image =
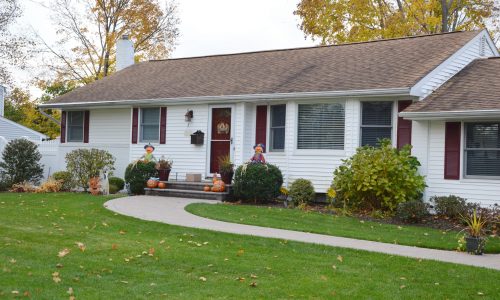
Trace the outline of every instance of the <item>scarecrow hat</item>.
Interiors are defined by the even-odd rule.
[[[265,149],[265,145],[262,143],[258,143],[260,144],[256,144],[253,148],[254,149],[258,147],[261,147],[264,151]]]
[[[143,149],[148,149],[146,148],[151,147],[154,151],[155,149],[155,147],[149,143],[143,147],[145,148]]]

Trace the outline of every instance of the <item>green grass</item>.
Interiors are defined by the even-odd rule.
[[[246,205],[210,204],[192,204],[186,207],[187,211],[200,216],[230,222],[309,232],[352,238],[428,248],[454,250],[458,247],[459,231],[448,231],[416,226],[396,225],[366,221],[361,221],[357,218],[318,213],[319,212],[306,212],[296,209],[285,209]],[[500,253],[500,238],[488,238],[485,251],[489,253]]]
[[[411,299],[447,298],[451,299],[494,298],[500,294],[500,271],[337,248],[279,240],[234,235],[173,226],[140,220],[116,214],[102,207],[107,198],[78,194],[0,194],[0,298],[13,299],[12,291],[18,291],[20,299],[27,290],[32,299],[64,299],[69,297],[67,291],[71,286],[77,299],[274,299],[335,298]],[[56,254],[67,247],[71,252],[62,258]],[[53,272],[59,272],[60,283],[53,282]],[[75,242],[84,243],[87,249],[82,253]],[[155,249],[153,256],[143,255],[151,249]],[[255,287],[249,286],[253,282],[257,283]]]

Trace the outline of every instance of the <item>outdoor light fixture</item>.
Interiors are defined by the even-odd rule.
[[[185,115],[185,121],[187,122],[191,122],[191,121],[193,117],[193,110],[188,110]]]

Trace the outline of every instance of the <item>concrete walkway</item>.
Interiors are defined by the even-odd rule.
[[[500,254],[489,254],[478,256],[453,251],[437,250],[369,241],[318,234],[287,230],[231,223],[203,218],[184,211],[185,206],[192,203],[217,203],[217,201],[176,198],[148,196],[134,196],[114,199],[105,203],[105,207],[115,212],[145,220],[156,221],[173,225],[211,230],[229,233],[281,239],[339,247],[356,249],[395,255],[434,260],[482,267],[500,270]]]

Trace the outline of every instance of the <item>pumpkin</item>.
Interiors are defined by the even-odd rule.
[[[207,186],[204,186],[203,190],[206,192],[210,192],[211,190],[210,186],[209,185],[205,185]]]
[[[213,183],[213,187],[211,188],[212,192],[224,192],[225,188],[225,183],[217,177],[217,173],[214,174]]]
[[[159,182],[158,184],[158,188],[163,189],[165,189],[167,186],[168,185],[164,182]]]
[[[154,179],[149,179],[147,182],[147,187],[150,188],[156,188],[158,185],[158,181]]]

